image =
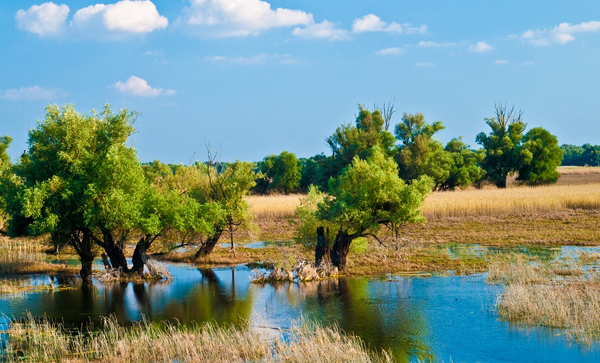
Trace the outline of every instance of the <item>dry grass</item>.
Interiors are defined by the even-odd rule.
[[[326,328],[313,324],[305,323],[294,327],[289,333],[290,339],[272,341],[246,327],[220,326],[210,323],[188,327],[180,325],[150,323],[146,322],[139,323],[130,328],[120,327],[114,318],[106,318],[103,329],[92,334],[81,332],[75,334],[63,330],[61,326],[47,322],[37,322],[30,316],[25,322],[12,322],[6,351],[6,361],[66,362],[209,362],[392,362],[393,358],[386,351],[378,354],[369,352],[359,337],[345,335],[335,327]]]
[[[52,273],[76,273],[79,269],[75,267],[70,267],[63,264],[55,264],[47,262],[45,252],[46,248],[40,240],[34,239],[22,239],[0,238],[0,275],[25,274]]]
[[[259,221],[263,220],[282,219],[294,217],[295,210],[299,203],[300,199],[305,196],[301,194],[290,194],[288,195],[277,195],[259,196],[253,195],[248,197],[247,200],[255,220]]]
[[[52,284],[34,284],[28,280],[14,279],[8,280],[4,279],[0,281],[0,294],[5,293],[14,293],[18,294],[28,292],[36,291],[59,290],[69,289],[73,287],[69,286],[59,286],[57,287]]]
[[[568,337],[581,343],[589,344],[600,339],[600,273],[593,269],[582,269],[583,264],[590,261],[586,258],[574,260],[565,259],[546,263],[532,262],[530,257],[517,254],[494,256],[490,263],[488,281],[507,284],[498,299],[497,308],[500,315],[503,319],[521,321],[527,324],[544,326],[565,329]]]

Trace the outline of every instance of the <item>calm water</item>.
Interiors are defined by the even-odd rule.
[[[38,292],[21,295],[0,295],[0,312],[10,317],[22,317],[28,311],[37,317],[47,317],[59,319],[69,326],[98,325],[102,316],[113,313],[124,324],[139,320],[144,316],[151,320],[177,320],[183,323],[209,321],[238,323],[241,319],[254,318],[252,325],[256,329],[278,335],[276,328],[286,328],[302,317],[316,320],[327,324],[335,322],[344,330],[358,335],[372,347],[391,349],[399,362],[420,361],[488,362],[600,362],[600,352],[592,348],[581,348],[567,341],[560,330],[530,328],[501,321],[493,313],[494,299],[502,287],[487,284],[483,275],[463,277],[436,277],[342,278],[307,284],[257,285],[249,283],[253,272],[246,267],[207,269],[197,269],[190,266],[172,264],[168,268],[174,277],[173,281],[136,284],[123,283],[51,292]],[[76,284],[75,280],[54,280],[56,284]],[[0,319],[0,329],[8,322]]]

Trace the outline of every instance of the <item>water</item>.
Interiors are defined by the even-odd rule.
[[[484,275],[461,277],[429,277],[341,278],[305,284],[257,285],[249,283],[253,272],[245,266],[211,269],[199,269],[183,264],[170,264],[168,268],[175,279],[163,282],[96,284],[89,288],[79,286],[76,280],[54,280],[54,284],[75,286],[71,290],[0,295],[0,312],[6,316],[20,318],[29,311],[36,317],[47,317],[61,320],[68,326],[78,327],[84,325],[99,326],[102,316],[113,314],[125,325],[142,319],[178,321],[185,324],[193,322],[211,321],[233,323],[252,318],[252,328],[279,335],[279,328],[286,329],[302,317],[328,324],[336,322],[344,331],[358,335],[373,349],[391,349],[399,362],[420,361],[471,362],[596,362],[600,360],[600,353],[594,348],[583,348],[571,343],[562,335],[563,331],[543,328],[532,328],[499,320],[493,312],[494,301],[502,286],[486,284]],[[0,323],[0,335],[7,322],[3,319]]]

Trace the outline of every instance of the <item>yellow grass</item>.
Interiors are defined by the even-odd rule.
[[[587,184],[555,185],[548,186],[528,187],[524,186],[504,189],[471,189],[446,192],[435,192],[428,195],[422,207],[423,214],[429,219],[450,217],[512,215],[581,209],[600,209],[600,183]],[[252,196],[247,198],[252,212],[257,220],[290,218],[294,216],[295,210],[302,195],[277,195],[275,196]]]
[[[113,317],[105,320],[104,329],[94,334],[74,334],[64,331],[61,326],[47,322],[36,322],[30,315],[28,320],[24,322],[13,321],[9,330],[6,351],[6,361],[65,362],[170,362],[290,362],[333,362],[394,362],[393,357],[388,352],[376,353],[369,352],[359,337],[344,334],[335,327],[329,328],[307,323],[293,327],[289,333],[290,340],[271,340],[247,327],[221,326],[209,323],[187,327],[181,325],[149,323],[145,322],[139,323],[130,328],[121,327]]]
[[[44,251],[45,247],[40,241],[33,239],[24,239],[0,238],[0,275],[21,274],[47,273],[54,272],[61,272],[74,273],[77,269],[73,267],[69,267],[63,264],[53,264],[46,261],[46,255]]]

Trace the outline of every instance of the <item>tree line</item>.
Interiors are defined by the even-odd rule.
[[[569,166],[600,166],[600,145],[592,145],[588,143],[581,146],[566,144],[561,145],[561,149],[563,150],[564,156],[562,163],[562,165]]]
[[[371,237],[377,240],[381,227],[388,227],[397,236],[402,225],[423,220],[419,207],[431,190],[451,190],[489,182],[505,188],[507,175],[517,173],[519,182],[532,185],[556,182],[559,175],[556,171],[563,155],[556,138],[543,128],[533,128],[526,133],[522,115],[503,105],[496,105],[494,118],[484,119],[492,131],[478,134],[476,141],[482,148],[474,151],[458,137],[443,145],[434,135],[445,127],[440,121],[429,124],[421,113],[403,115],[401,122],[390,132],[393,105],[371,111],[361,106],[354,124],[341,125],[327,140],[332,156],[319,155],[300,160],[291,152],[267,156],[260,163],[241,162],[221,163],[208,146],[207,161],[187,165],[168,165],[159,161],[141,163],[134,148],[125,144],[133,132],[137,114],[126,109],[114,113],[107,104],[101,112],[79,113],[71,105],[46,107],[46,117],[29,131],[28,148],[13,165],[6,152],[11,140],[8,136],[0,138],[0,209],[6,222],[5,233],[11,236],[49,235],[56,249],[69,244],[81,259],[80,276],[85,279],[92,273],[92,262],[99,250],[106,256],[107,266],[141,274],[147,261],[146,251],[157,242],[169,249],[185,246],[196,246],[195,258],[210,254],[223,234],[228,232],[233,250],[234,235],[239,227],[249,227],[252,218],[245,197],[251,192],[262,193],[277,190],[287,193],[301,189],[310,192],[299,210],[304,235],[313,238],[317,263],[327,257],[340,269],[344,268],[351,243],[359,238]],[[135,243],[131,268],[126,258],[126,246],[132,239]]]

